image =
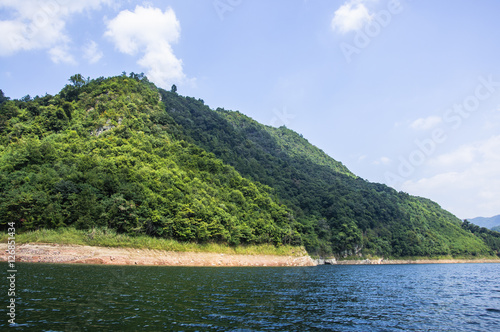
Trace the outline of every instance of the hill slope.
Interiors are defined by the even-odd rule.
[[[387,257],[457,255],[489,255],[497,248],[481,236],[464,227],[461,221],[429,200],[398,192],[384,185],[368,182],[355,176],[345,167],[289,129],[264,126],[242,114],[221,109],[212,110],[199,100],[158,89],[145,78],[132,75],[88,81],[74,80],[57,95],[2,102],[0,110],[0,221],[3,228],[13,221],[21,230],[75,226],[79,228],[108,227],[125,233],[140,234],[197,242],[243,243],[304,244],[310,253],[326,256],[333,255],[343,257],[362,253]]]
[[[183,97],[171,92],[160,90],[167,111],[180,126],[184,136],[234,167],[244,176],[258,181],[274,188],[280,199],[294,210],[299,230],[309,251],[324,255],[334,254],[342,256],[351,255],[361,251],[367,254],[390,256],[406,256],[484,254],[489,251],[481,240],[464,230],[460,220],[429,200],[400,193],[384,185],[367,182],[353,175],[345,166],[329,157],[298,134],[284,127],[274,128],[260,124],[241,113],[218,109],[214,111],[205,106],[202,101]]]
[[[270,188],[244,178],[230,166],[225,165],[211,154],[194,145],[171,138],[168,116],[162,109],[156,86],[123,76],[110,79],[99,79],[82,86],[68,86],[57,96],[48,96],[28,101],[7,101],[1,108],[2,119],[0,157],[0,219],[4,229],[9,222],[16,222],[19,229],[31,229],[73,226],[85,228],[106,226],[126,233],[141,233],[187,241],[218,241],[232,244],[247,243],[300,243],[300,236],[293,231],[290,225],[290,211],[273,199]]]

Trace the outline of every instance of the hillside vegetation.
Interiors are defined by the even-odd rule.
[[[109,80],[97,79],[79,87],[69,85],[58,95],[23,101],[7,101],[2,106],[2,125],[0,168],[0,184],[3,189],[0,198],[0,219],[3,225],[13,221],[26,230],[72,226],[86,228],[106,226],[120,232],[144,234],[186,241],[219,241],[231,244],[248,243],[298,244],[301,238],[290,227],[291,214],[289,210],[272,197],[270,188],[244,178],[233,168],[202,149],[185,141],[173,140],[170,134],[169,116],[164,112],[156,87],[146,82],[124,77],[117,77]]]
[[[58,95],[10,100],[2,95],[0,111],[0,221],[3,228],[14,221],[19,231],[73,227],[80,229],[107,228],[131,235],[144,235],[193,243],[303,245],[313,255],[345,257],[359,254],[389,257],[418,256],[483,256],[493,254],[499,250],[490,240],[491,234],[477,236],[458,219],[429,200],[398,192],[384,185],[368,182],[352,174],[345,166],[331,158],[298,134],[284,127],[276,128],[262,125],[242,114],[221,109],[213,110],[199,100],[157,88],[141,75],[131,74],[105,79],[85,80],[77,74]]]

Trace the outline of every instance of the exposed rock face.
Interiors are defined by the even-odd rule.
[[[106,131],[110,130],[111,129],[116,127],[114,125],[110,125],[111,120],[109,119],[108,119],[105,126],[100,127],[95,130],[95,132],[93,132],[93,135],[98,136]],[[120,125],[123,119],[121,118],[119,118],[117,122],[118,122],[118,125]]]
[[[351,250],[346,250],[342,252],[341,251],[340,257],[344,258],[357,256],[360,257],[362,256],[361,251],[363,248],[363,246],[358,244],[355,244]]]
[[[331,258],[327,259],[320,258],[313,261],[317,264],[315,265],[333,265],[337,264],[337,260],[335,258]]]
[[[429,259],[409,260],[405,259],[397,260],[392,260],[381,258],[366,259],[348,260],[336,260],[335,258],[327,259],[322,258],[313,260],[316,265],[379,265],[384,264],[388,265],[399,264],[431,264],[438,263],[436,264],[455,263],[500,263],[500,259],[451,259]]]
[[[325,265],[325,260],[321,258],[317,259],[314,260],[314,261],[316,265]]]

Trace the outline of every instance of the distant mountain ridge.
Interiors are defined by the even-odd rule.
[[[468,219],[468,221],[481,227],[485,227],[486,228],[491,229],[495,227],[500,226],[500,215],[495,215],[497,216],[489,217],[475,217],[477,218]]]

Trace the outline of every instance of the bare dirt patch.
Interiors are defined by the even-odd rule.
[[[40,244],[31,243],[16,245],[16,262],[63,263],[97,264],[118,265],[154,265],[177,266],[314,266],[317,264],[308,256],[293,257],[289,256],[261,255],[246,255],[188,252],[179,252],[143,249],[95,247],[74,245]],[[8,257],[7,251],[7,244],[1,243],[0,248],[1,252],[0,261],[7,261]]]

